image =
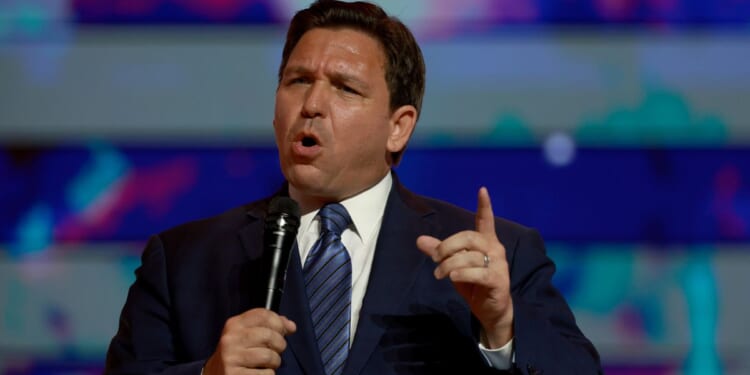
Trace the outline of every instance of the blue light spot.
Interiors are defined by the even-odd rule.
[[[561,132],[555,132],[546,139],[543,147],[546,160],[552,165],[557,167],[561,167],[569,165],[573,162],[576,152],[576,145],[572,137],[565,133]]]
[[[98,198],[115,184],[122,176],[126,174],[129,167],[128,163],[118,150],[110,145],[101,143],[95,143],[90,145],[91,155],[91,162],[84,166],[78,176],[72,181],[67,190],[66,194],[69,205],[77,212],[83,211]]]
[[[12,255],[20,256],[37,253],[42,251],[51,245],[53,237],[53,227],[54,221],[52,211],[47,204],[37,203],[20,219],[17,229],[17,243],[11,247]]]

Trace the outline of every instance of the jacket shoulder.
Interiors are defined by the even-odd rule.
[[[211,243],[220,243],[230,238],[235,238],[238,232],[255,221],[262,220],[270,198],[265,198],[242,205],[234,207],[215,215],[183,223],[162,231],[156,235],[164,245],[165,249],[188,248],[195,248],[197,244],[206,244],[209,248]]]

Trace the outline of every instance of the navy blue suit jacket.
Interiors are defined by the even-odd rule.
[[[270,198],[228,211],[215,217],[179,226],[151,238],[145,250],[122,312],[119,329],[108,349],[106,374],[199,374],[205,361],[214,352],[226,319],[264,304],[266,279],[262,242],[263,220]],[[387,203],[356,333],[343,374],[466,374],[503,373],[489,368],[478,349],[479,325],[464,301],[447,280],[436,280],[433,275],[435,264],[416,248],[416,238],[423,234],[444,238],[460,231],[474,228],[474,213],[443,202],[415,195],[406,189],[395,179]],[[565,301],[551,283],[555,267],[545,253],[544,244],[537,232],[498,217],[496,224],[498,236],[506,248],[510,271],[514,309],[515,355],[514,373],[547,374],[594,374],[600,372],[598,353],[577,327],[573,316]],[[279,312],[297,323],[298,331],[287,338],[288,346],[282,355],[282,365],[276,374],[323,374],[323,368],[315,345],[298,253],[293,252]]]

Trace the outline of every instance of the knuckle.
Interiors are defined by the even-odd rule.
[[[262,329],[258,331],[258,336],[260,340],[264,345],[268,346],[268,344],[272,342],[273,337],[273,333],[274,332],[269,329]]]
[[[280,333],[280,334],[284,332],[285,330],[285,326],[284,322],[280,316],[276,315],[269,320],[269,327],[276,332]]]
[[[463,271],[461,270],[454,270],[447,273],[447,274],[451,280],[455,281],[459,281],[462,280],[463,275]]]
[[[263,320],[268,319],[271,312],[268,310],[261,308],[256,308],[249,310],[247,313],[248,316],[258,320]]]
[[[255,326],[257,327],[252,327],[247,329],[245,333],[245,337],[246,341],[245,342],[248,347],[260,347],[264,346],[266,334],[264,328]]]
[[[261,368],[266,367],[266,350],[261,348],[251,348],[246,351],[244,356],[245,358],[246,367],[257,368]]]
[[[220,337],[219,342],[219,347],[223,349],[230,348],[232,345],[232,339],[230,335],[229,336],[226,332]]]
[[[267,330],[265,334],[264,340],[263,343],[264,343],[266,347],[274,349],[278,347],[278,341],[284,341],[278,337],[281,336],[278,332]]]
[[[230,330],[232,329],[239,324],[239,320],[240,320],[239,316],[233,316],[226,320],[224,327],[224,331],[225,333]]]
[[[284,336],[279,336],[274,340],[273,345],[273,347],[276,352],[281,353],[286,349],[288,345],[286,340]]]
[[[264,367],[277,368],[280,366],[280,356],[275,352],[271,350],[266,349],[262,350],[262,354],[260,355],[260,359],[262,362]]]
[[[264,349],[262,350],[258,350],[257,353],[258,360],[264,365],[267,365],[271,363],[272,359],[273,358],[270,350]]]
[[[276,369],[280,367],[281,363],[281,359],[278,353],[272,352],[270,353],[272,353],[271,357],[268,362],[270,368]]]

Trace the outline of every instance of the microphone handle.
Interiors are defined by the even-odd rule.
[[[272,250],[271,261],[265,306],[265,308],[273,311],[278,312],[283,291],[291,250],[295,236],[279,228],[268,234],[267,242]]]

